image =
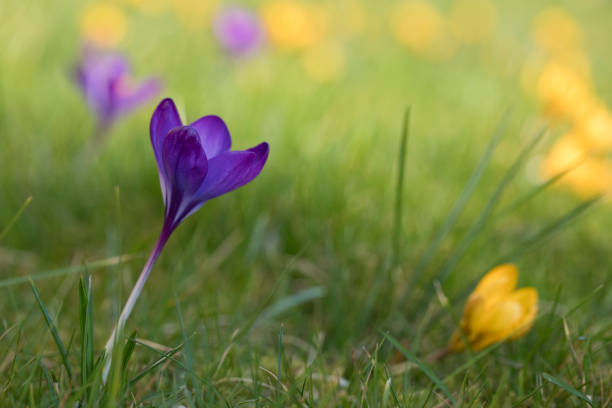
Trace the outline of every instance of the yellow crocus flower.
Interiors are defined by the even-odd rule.
[[[612,150],[612,114],[606,106],[598,105],[577,122],[576,127],[576,133],[583,139],[585,144],[591,149],[596,152],[607,152]]]
[[[122,40],[125,35],[127,26],[127,22],[124,14],[120,8],[112,4],[106,3],[92,3],[83,10],[80,21],[81,31],[84,38],[89,44],[99,47],[114,47]]]
[[[464,337],[473,350],[479,350],[506,339],[516,339],[527,333],[533,325],[537,312],[538,294],[536,288],[526,287],[515,290],[518,272],[516,267],[511,264],[504,264],[494,268],[484,276],[466,302],[459,329],[452,336],[448,346],[450,351],[460,351],[465,348]]]
[[[583,117],[591,109],[595,102],[591,85],[588,79],[566,66],[555,62],[551,62],[541,71],[537,86],[537,93],[546,114],[555,119],[562,120],[577,120]]]
[[[400,3],[391,11],[390,18],[390,26],[392,33],[398,42],[415,52],[430,57],[442,59],[452,57],[455,50],[455,45],[448,33],[448,28],[446,18],[432,5],[428,2],[419,0],[412,0]]]
[[[261,10],[261,15],[269,38],[271,42],[280,48],[290,50],[307,48],[319,42],[326,32],[327,24],[327,15],[321,7],[289,0],[276,0],[265,3]]]
[[[559,174],[564,171],[568,171],[561,179],[559,183],[568,187],[581,198],[589,198],[601,194],[609,194],[612,190],[612,165],[608,160],[591,154],[592,149],[587,144],[584,137],[574,132],[561,137],[553,146],[542,163],[541,170],[544,177],[549,178]]]

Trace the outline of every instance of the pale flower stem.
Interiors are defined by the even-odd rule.
[[[111,365],[113,349],[115,343],[121,334],[135,304],[143,288],[154,265],[171,233],[171,229],[164,227],[157,242],[151,254],[131,292],[122,310],[116,325],[106,344],[104,357],[105,361],[102,378],[104,383],[106,383]]]

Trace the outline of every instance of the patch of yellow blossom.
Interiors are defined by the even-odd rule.
[[[538,309],[538,293],[535,288],[529,287],[515,289],[518,275],[517,268],[511,264],[504,264],[494,268],[484,276],[466,302],[459,329],[452,335],[448,347],[450,351],[460,351],[466,348],[466,341],[473,350],[479,350],[506,339],[513,340],[525,335],[532,328]]]
[[[127,21],[122,9],[110,3],[90,3],[82,12],[80,18],[80,26],[82,35],[86,42],[97,47],[108,48],[113,47],[119,44],[125,36],[127,29]]]
[[[261,16],[269,39],[273,44],[282,49],[289,50],[300,50],[312,46],[321,41],[326,33],[328,26],[328,19],[327,14],[321,6],[317,6],[311,3],[305,3],[289,0],[273,0],[264,4],[261,9]]]
[[[453,57],[455,50],[455,45],[448,32],[448,27],[446,17],[436,8],[429,2],[418,0],[411,0],[400,3],[391,11],[390,20],[390,25],[392,33],[398,42],[410,49],[415,53],[438,59],[443,59]]]

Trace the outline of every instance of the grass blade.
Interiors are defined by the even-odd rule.
[[[24,202],[13,217],[6,226],[0,233],[0,239],[1,241],[18,220],[27,207],[28,207],[32,200],[32,196],[29,196]]]
[[[123,351],[122,366],[122,371],[125,375],[129,361],[133,353],[136,344],[134,340],[135,340],[137,334],[137,330],[134,330],[130,336],[128,337],[126,346]]]
[[[476,220],[454,250],[447,261],[440,270],[436,278],[442,283],[444,283],[456,265],[462,257],[478,233],[481,231],[505,190],[517,174],[523,163],[545,134],[546,130],[542,129],[521,151],[511,166],[504,175],[494,192],[487,202]]]
[[[81,377],[82,385],[86,386],[89,382],[94,366],[94,338],[93,315],[91,287],[91,277],[87,273],[84,277],[82,276],[79,282],[80,314],[81,344]]]
[[[394,224],[392,239],[392,252],[391,263],[389,271],[398,263],[401,246],[402,218],[404,177],[407,145],[409,134],[409,130],[411,114],[411,108],[409,107],[406,111],[404,117],[400,142],[398,164],[397,182],[395,192]]]
[[[454,398],[448,389],[435,373],[424,363],[415,356],[406,350],[398,341],[388,334],[381,331],[381,333],[386,339],[390,341],[392,345],[406,357],[406,359],[410,361],[420,368],[425,374],[442,392],[453,404],[457,404]]]
[[[57,329],[49,313],[43,302],[37,289],[32,280],[29,281],[32,290],[40,308],[44,318],[51,333],[55,343],[62,358],[63,364],[65,367],[68,374],[69,378],[72,378],[72,371],[70,365],[68,361],[68,356],[65,348],[58,333]]]
[[[536,186],[526,193],[505,207],[501,210],[495,215],[495,219],[498,219],[512,212],[519,207],[525,203],[531,200],[554,184],[560,179],[571,171],[575,169],[580,163],[565,170],[555,175],[544,182]]]
[[[548,381],[561,388],[569,392],[593,407],[596,407],[591,399],[581,392],[577,390],[573,387],[561,380],[547,373],[542,373],[542,377]]]
[[[165,353],[161,353],[163,356],[144,369],[132,378],[129,382],[130,387],[132,386],[142,378],[151,372],[166,361],[170,359],[183,348],[183,344],[181,344],[176,347],[172,349]],[[134,338],[130,338],[129,342],[132,343],[131,348],[134,349],[136,344],[141,344]],[[156,352],[160,352],[154,348]]]
[[[459,216],[463,211],[485,171],[492,157],[492,155],[506,131],[509,113],[506,113],[495,130],[491,139],[474,170],[470,176],[462,192],[450,211],[447,217],[437,232],[431,244],[429,245],[420,259],[412,275],[408,286],[409,290],[419,281],[424,270],[430,263],[442,242],[448,233],[456,223]]]
[[[0,281],[0,288],[26,283],[31,280],[34,281],[67,275],[82,272],[88,269],[95,269],[107,267],[136,259],[142,258],[142,254],[127,254],[125,255],[115,256],[100,260],[90,262],[84,265],[75,265],[67,267],[55,269],[27,276],[11,278]]]
[[[603,196],[598,196],[580,204],[560,217],[550,223],[537,233],[523,241],[513,252],[501,258],[495,265],[507,262],[523,254],[556,233],[566,225],[585,212],[600,200]]]
[[[49,393],[52,397],[52,402],[55,407],[59,407],[59,397],[54,387],[53,386],[53,381],[48,371],[42,362],[39,362],[42,371],[46,382],[48,387]]]
[[[256,320],[255,325],[267,320],[271,319],[295,307],[313,300],[324,297],[326,293],[326,289],[320,286],[316,286],[304,290],[281,299],[262,311],[261,315]]]

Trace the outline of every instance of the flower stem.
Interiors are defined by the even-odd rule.
[[[113,348],[116,342],[120,337],[126,322],[129,317],[134,306],[145,284],[154,265],[169,237],[172,230],[165,223],[157,242],[137,280],[122,310],[116,325],[105,346],[105,360],[102,379],[106,383],[111,365],[112,359]]]

